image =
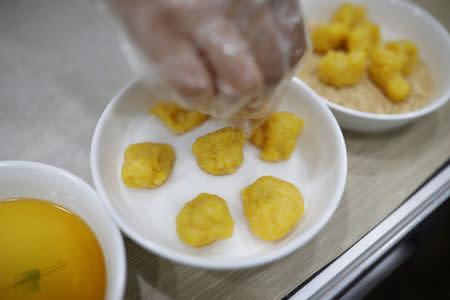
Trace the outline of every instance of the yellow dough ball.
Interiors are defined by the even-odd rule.
[[[347,27],[340,23],[337,22],[329,24],[322,24],[317,27],[311,31],[311,38],[313,45],[314,51],[318,53],[324,53],[331,49],[334,49],[343,45],[347,36],[348,32]]]
[[[354,51],[358,50],[366,52],[368,55],[375,48],[377,47],[380,41],[380,37],[379,28],[376,24],[365,22],[354,27],[349,33],[346,42],[346,46],[348,51]]]
[[[337,88],[354,85],[360,81],[366,69],[367,61],[367,55],[362,51],[355,51],[348,53],[329,51],[326,55],[322,57],[319,63],[319,79],[323,82]]]
[[[334,22],[339,22],[349,28],[353,27],[353,26],[366,20],[366,8],[363,6],[354,5],[349,3],[344,3],[337,9],[332,20]]]
[[[369,75],[374,82],[386,95],[390,99],[395,102],[400,102],[405,100],[408,96],[410,92],[410,85],[402,76],[402,71],[405,60],[403,56],[385,48],[377,48],[372,52],[369,68]]]
[[[201,247],[212,243],[218,239],[226,239],[232,236],[234,223],[228,209],[227,203],[220,197],[216,195],[204,193],[200,193],[197,197],[185,204],[183,208],[177,216],[176,220],[177,232],[183,242],[194,247]]]
[[[409,75],[413,67],[418,61],[418,50],[416,46],[413,42],[405,40],[401,40],[397,41],[389,42],[386,44],[386,48],[394,52],[399,55],[403,56],[404,60],[402,68],[402,73],[405,75]]]
[[[226,127],[198,138],[193,145],[192,150],[193,153],[196,157],[198,165],[206,172],[213,175],[225,175],[234,173],[241,164],[243,160],[243,147],[246,140],[242,130],[237,130],[230,127]]]
[[[269,117],[262,125],[254,130],[250,140],[254,145],[261,149],[260,158],[266,161],[275,162],[289,159],[296,146],[297,141],[297,137],[303,129],[304,124],[304,120],[292,113],[286,112],[276,112]]]
[[[278,240],[287,234],[292,227],[299,221],[304,212],[304,200],[299,190],[292,184],[271,176],[265,176],[260,178],[243,190],[241,192],[245,215],[248,220],[252,232],[260,238],[269,241]]]
[[[186,110],[177,104],[168,102],[160,102],[149,112],[157,116],[173,131],[178,134],[183,134],[202,124],[208,117],[208,115],[195,111]]]
[[[124,183],[128,186],[134,188],[156,188],[164,184],[172,171],[175,159],[175,153],[172,147],[166,144],[158,144],[146,142],[146,143],[133,144],[128,147],[125,152],[125,161],[122,167],[122,171],[121,176]]]

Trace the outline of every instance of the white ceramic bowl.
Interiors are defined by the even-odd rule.
[[[79,178],[64,170],[41,163],[22,161],[0,161],[0,200],[25,197],[46,200],[66,207],[84,220],[94,232],[101,246],[105,260],[107,277],[105,299],[110,300],[122,299],[124,292],[126,273],[126,263],[125,252],[121,233],[105,211],[92,187]]]
[[[345,145],[341,131],[334,117],[325,105],[317,100],[315,94],[297,79],[288,87],[282,109],[294,112],[305,119],[305,127],[298,140],[298,145],[290,160],[274,164],[260,161],[258,149],[248,143],[244,146],[244,162],[234,174],[226,176],[213,176],[205,173],[199,168],[191,151],[192,145],[197,137],[226,126],[226,122],[210,120],[192,131],[180,136],[175,135],[155,117],[147,113],[156,102],[139,83],[131,83],[116,95],[103,113],[95,131],[91,152],[91,167],[95,186],[102,201],[113,218],[126,234],[148,250],[177,262],[204,268],[227,269],[250,267],[269,262],[289,254],[309,241],[327,222],[335,210],[342,196],[346,179],[347,161]],[[251,233],[243,212],[240,196],[240,191],[263,175],[272,175],[293,183],[301,190],[305,200],[305,214],[288,236],[277,242],[268,242],[258,239]],[[201,248],[193,248],[183,243],[176,234],[176,216],[186,202],[190,201],[201,192],[217,194],[226,200],[235,223],[233,236],[226,240],[220,240]],[[156,189],[132,189],[125,186],[120,177],[124,151],[130,144],[145,141],[168,143],[174,147],[177,156],[172,174],[164,185]]]
[[[338,6],[344,2],[349,2],[357,4],[363,4],[367,7],[368,17],[380,26],[381,35],[384,40],[407,39],[414,41],[419,48],[420,56],[430,68],[435,80],[435,92],[429,104],[422,108],[411,112],[399,114],[377,114],[362,112],[344,107],[319,96],[331,109],[341,126],[346,129],[365,132],[379,132],[399,127],[415,120],[436,110],[447,102],[450,97],[450,38],[446,29],[426,11],[406,0],[351,0],[302,0],[305,14],[309,20],[328,22]]]

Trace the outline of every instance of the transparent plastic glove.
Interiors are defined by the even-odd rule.
[[[298,0],[111,0],[112,7],[123,25],[126,38],[125,47],[127,55],[135,69],[155,94],[176,100],[183,106],[209,114],[217,118],[232,119],[241,127],[249,126],[249,122],[260,123],[276,109],[280,102],[282,88],[293,75],[300,60],[308,49],[309,45]]]

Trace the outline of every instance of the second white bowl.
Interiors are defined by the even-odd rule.
[[[323,97],[317,96],[329,106],[341,126],[346,129],[365,132],[379,132],[399,127],[415,120],[436,110],[445,104],[450,99],[450,38],[446,29],[426,11],[408,1],[396,0],[354,0],[350,2],[367,6],[368,18],[379,25],[383,40],[406,39],[413,41],[419,48],[420,56],[429,67],[433,75],[435,83],[435,89],[434,94],[429,104],[422,108],[411,112],[399,114],[376,114],[363,112],[341,106]],[[344,0],[303,0],[302,3],[308,20],[316,22],[328,22],[339,5],[350,1]]]

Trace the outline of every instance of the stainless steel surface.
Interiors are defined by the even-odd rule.
[[[361,299],[366,296],[378,286],[403,263],[409,259],[414,253],[414,249],[405,245],[394,248],[389,254],[388,254],[383,258],[381,262],[377,263],[375,267],[359,281],[348,291],[343,295],[342,295],[340,300],[348,300]]]
[[[387,253],[403,238],[446,200],[450,197],[450,164],[429,182],[371,231],[363,238],[345,252],[344,254],[322,271],[312,280],[295,294],[291,299],[332,299],[338,295],[357,278]]]

